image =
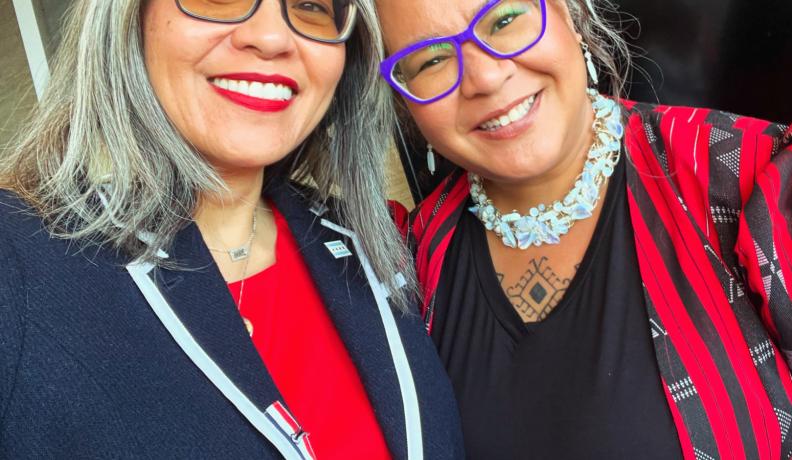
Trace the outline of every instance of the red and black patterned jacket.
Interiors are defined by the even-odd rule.
[[[792,184],[792,129],[762,121],[711,110],[649,105],[625,101],[626,188],[647,312],[663,385],[686,459],[789,459],[792,454],[792,379],[788,365],[792,360]],[[456,171],[410,214],[396,209],[396,218],[413,249],[424,299],[422,312],[427,330],[431,333],[436,292],[446,252],[468,197],[469,187],[465,171]]]

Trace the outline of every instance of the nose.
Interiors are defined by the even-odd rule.
[[[236,26],[231,36],[231,42],[234,47],[241,50],[250,50],[263,59],[271,59],[294,52],[296,46],[294,34],[286,23],[281,10],[281,2],[277,0],[263,0],[261,4],[253,16]]]
[[[463,75],[460,85],[460,92],[464,97],[469,98],[497,93],[514,74],[516,67],[515,63],[510,59],[499,59],[490,55],[473,43],[468,42],[462,45],[462,51],[464,64]]]

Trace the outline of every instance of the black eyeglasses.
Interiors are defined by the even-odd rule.
[[[289,28],[299,35],[312,40],[324,43],[342,43],[349,39],[353,31],[357,13],[357,7],[353,0],[280,0],[282,15]],[[263,0],[176,0],[177,5],[182,12],[196,19],[212,22],[233,24],[243,22],[253,16],[261,4]]]

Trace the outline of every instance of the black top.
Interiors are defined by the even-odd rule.
[[[492,263],[483,226],[473,214],[465,211],[450,245],[437,294],[433,338],[454,385],[462,416],[466,450],[469,458],[488,459],[593,459],[674,459],[682,456],[678,438],[662,387],[651,338],[627,204],[623,161],[614,174],[590,245],[576,275],[559,305],[540,323],[524,324],[502,290]]]

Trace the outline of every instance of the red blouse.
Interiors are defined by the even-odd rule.
[[[291,413],[306,432],[318,459],[390,459],[384,438],[356,369],[325,307],[284,217],[272,206],[277,227],[276,264],[246,279],[243,300],[240,311],[252,329],[252,338],[255,345]],[[228,284],[234,300],[238,302],[241,282]]]

